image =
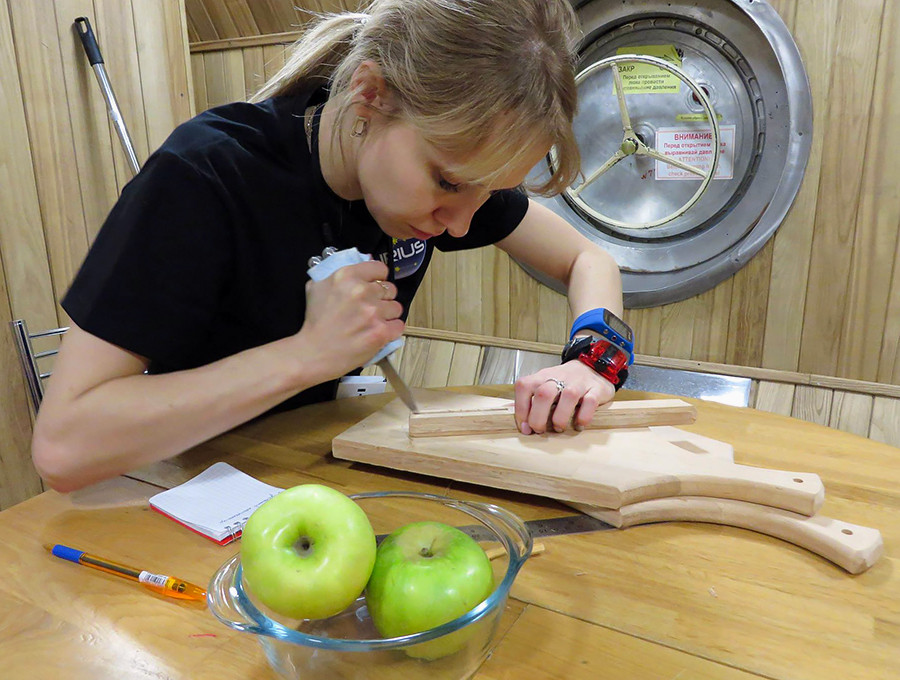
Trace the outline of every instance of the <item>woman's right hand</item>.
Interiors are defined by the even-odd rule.
[[[401,336],[406,325],[400,318],[403,306],[395,300],[397,289],[394,284],[387,281],[388,269],[384,263],[374,260],[340,268],[323,281],[309,281],[306,286],[307,307],[304,323],[296,338],[303,343],[303,361],[309,361],[325,374],[322,381],[341,376],[369,361],[385,345]]]

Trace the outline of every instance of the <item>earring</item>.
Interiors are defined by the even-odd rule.
[[[364,136],[366,133],[368,124],[368,120],[362,116],[358,116],[354,122],[350,134],[353,137],[358,138]]]

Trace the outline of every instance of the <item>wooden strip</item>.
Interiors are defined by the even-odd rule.
[[[795,386],[791,384],[760,381],[757,386],[756,397],[753,407],[760,410],[787,416],[791,414],[795,390]]]
[[[481,295],[483,299],[482,308],[483,319],[481,325],[483,331],[489,335],[505,337],[510,336],[510,258],[498,248],[486,248],[481,250],[482,263]]]
[[[35,175],[32,147],[26,120],[25,97],[19,77],[20,68],[13,47],[14,43],[8,2],[0,5],[0,92],[0,124],[2,128],[0,163],[0,215],[0,253],[4,270],[4,301],[9,319],[24,317],[32,328],[38,329],[55,327],[58,322],[54,301],[53,291]],[[2,367],[6,376],[19,374],[18,360],[6,351]],[[20,416],[25,405],[23,390],[21,398],[12,401]],[[9,338],[8,327],[1,330]]]
[[[430,437],[511,432],[517,431],[514,415],[514,406],[504,408],[471,410],[427,411],[411,414],[409,418],[409,437]],[[676,399],[658,400],[614,401],[598,408],[586,429],[599,429],[691,424],[696,420],[696,408],[687,402]]]
[[[178,0],[155,1],[135,0],[133,4],[135,39],[140,69],[139,76],[147,136],[148,150],[155,150],[171,133],[176,126],[193,116],[190,100],[190,77],[185,48],[186,37],[183,33],[182,13]],[[139,156],[141,164],[147,156]]]
[[[900,156],[900,128],[896,123],[897,108],[900,97],[900,9],[894,1],[885,3],[883,21],[880,27],[881,42],[877,49],[877,64],[860,193],[860,203],[856,218],[856,229],[850,266],[850,282],[847,305],[841,323],[841,338],[836,374],[875,381],[878,377],[886,322],[885,311],[888,307],[891,292],[884,284],[900,264],[898,229],[900,222],[900,194],[897,190],[897,160]],[[875,41],[868,49],[874,52]],[[868,65],[858,64],[864,70]]]
[[[447,384],[456,386],[476,384],[482,360],[484,350],[481,346],[456,343],[453,348],[453,352]]]
[[[734,500],[697,497],[679,497],[654,499],[612,510],[580,504],[570,504],[585,513],[622,529],[642,524],[677,521],[712,523],[737,527],[759,532],[791,543],[824,557],[852,574],[862,573],[874,565],[884,553],[883,538],[878,530],[817,515],[810,517],[775,508]]]
[[[835,59],[830,95],[825,101],[828,108],[823,127],[828,143],[823,150],[822,169],[823,181],[820,185],[810,264],[799,364],[801,371],[836,375],[842,323],[848,312],[848,284],[857,224],[857,213],[865,156],[861,142],[868,133],[873,94],[878,39],[884,8],[884,0],[871,0],[866,2],[840,4],[836,26]]]
[[[779,370],[796,370],[798,366],[809,268],[809,258],[814,230],[821,169],[822,150],[825,142],[824,115],[829,94],[839,0],[819,0],[815,2],[796,2],[795,37],[803,50],[813,102],[823,102],[823,106],[813,106],[813,129],[803,133],[812,135],[810,156],[800,190],[788,214],[775,234],[772,258],[772,275],[770,279],[762,357],[764,365]]]
[[[483,318],[482,307],[485,296],[472,294],[468,287],[483,280],[481,251],[477,250],[465,250],[456,253],[454,258],[456,266],[457,280],[467,283],[464,293],[457,295],[457,323],[456,330],[463,332],[481,333],[483,331],[482,322]]]
[[[54,292],[48,295],[47,300],[60,299],[75,275],[88,246],[85,221],[81,205],[81,189],[77,174],[72,172],[71,161],[75,159],[75,143],[69,112],[61,54],[61,37],[58,33],[54,7],[46,3],[12,3],[11,9],[16,31],[18,67],[28,123],[27,137],[30,141],[46,246],[35,242],[40,239],[40,225],[37,234],[20,235],[27,246],[23,253],[16,244],[17,258],[6,261],[13,282],[17,284],[23,274],[16,269],[36,267],[37,272],[44,270],[49,253]],[[27,321],[34,330],[48,318],[32,319],[29,310]],[[77,40],[73,33],[68,33],[66,39]],[[68,164],[60,159],[70,159]]]
[[[900,397],[900,385],[862,381],[836,377],[760,368],[652,356],[644,354],[635,354],[635,364],[698,372],[703,372],[802,385],[807,385],[891,397]],[[562,345],[498,337],[476,335],[445,330],[408,326],[404,334],[411,337],[434,338],[487,346],[541,352],[558,355],[562,349]]]
[[[827,425],[830,419],[832,394],[830,390],[805,386],[798,386],[795,393],[794,401],[791,412],[792,417],[823,425]]]
[[[874,440],[889,443],[895,446],[900,446],[900,400],[876,397],[873,402],[871,425],[868,437]]]
[[[151,143],[148,137],[148,130],[142,86],[134,15],[131,4],[113,0],[95,0],[96,18],[93,27],[103,53],[106,68],[139,163],[143,162],[149,155]],[[132,178],[132,170],[126,158],[114,126],[109,122],[109,131],[119,193]]]
[[[727,338],[726,362],[730,364],[753,366],[762,365],[763,344],[759,342],[759,335],[765,327],[768,298],[768,288],[771,276],[773,250],[774,244],[770,239],[763,248],[744,266],[734,276],[733,291],[730,311],[729,326],[732,331]]]
[[[237,37],[228,39],[208,40],[200,42],[192,42],[189,47],[191,53],[200,53],[214,51],[221,51],[233,49],[240,49],[250,47],[262,47],[276,45],[291,45],[300,37],[301,33],[297,31],[291,31],[266,35]]]
[[[872,418],[873,404],[874,398],[868,395],[839,391],[835,391],[833,395],[829,426],[865,437],[869,435],[870,425]],[[896,441],[900,444],[900,437]]]
[[[210,108],[208,98],[207,85],[205,67],[205,61],[203,55],[198,54],[191,56],[191,67],[193,83],[193,89],[195,97],[194,108],[195,114],[202,112]]]

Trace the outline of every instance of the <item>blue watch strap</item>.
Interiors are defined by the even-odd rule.
[[[585,312],[578,316],[573,323],[570,335],[570,340],[580,331],[587,329],[595,332],[605,339],[610,341],[622,347],[629,354],[629,365],[633,363],[634,349],[634,343],[609,326],[605,319],[605,315],[607,311],[605,308],[596,308]]]

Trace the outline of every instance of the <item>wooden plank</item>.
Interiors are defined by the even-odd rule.
[[[150,154],[150,142],[148,138],[141,79],[140,63],[138,58],[133,11],[130,2],[124,3],[114,0],[95,0],[96,19],[94,29],[104,56],[106,68],[139,163],[143,162]],[[113,125],[109,123],[109,131],[119,192],[132,177],[132,173]]]
[[[248,98],[262,87],[265,82],[265,69],[263,51],[263,47],[249,47],[241,50],[243,63],[244,85],[244,89]]]
[[[112,142],[109,133],[109,118],[106,104],[79,39],[72,39],[74,18],[86,15],[92,22],[93,6],[92,0],[56,0],[56,15],[68,109],[74,140],[74,158],[86,233],[86,244],[92,242],[118,196]],[[79,255],[73,252],[72,259],[78,259]]]
[[[792,384],[767,381],[759,381],[757,385],[755,402],[753,403],[753,407],[759,410],[785,415],[790,415],[792,408],[796,386]]]
[[[449,378],[454,349],[453,343],[444,341],[432,341],[427,345],[426,357],[422,379],[419,384],[423,387],[438,388],[447,386]]]
[[[41,481],[32,464],[30,452],[32,425],[24,378],[19,365],[18,352],[9,329],[9,322],[13,320],[7,300],[6,280],[2,258],[0,258],[0,366],[7,378],[0,383],[0,437],[4,443],[0,461],[0,511],[43,491]],[[7,8],[3,5],[0,9],[0,36],[5,35],[2,31]]]
[[[662,307],[653,307],[644,309],[626,310],[625,321],[632,327],[635,337],[635,349],[645,355],[660,355],[662,318]]]
[[[217,38],[233,38],[241,36],[232,16],[225,4],[219,0],[202,0],[210,20],[214,27]]]
[[[258,47],[291,45],[297,41],[302,33],[295,31],[285,32],[265,35],[241,37],[219,40],[212,40],[200,42],[192,42],[189,47],[191,54],[212,51],[220,51],[232,49],[242,49],[250,47]]]
[[[267,81],[273,77],[285,64],[286,58],[289,52],[290,48],[280,44],[264,46],[263,51],[265,67],[265,75]]]
[[[465,290],[459,291],[455,253],[444,253],[437,250],[434,254],[429,268],[433,270],[432,275],[434,281],[440,281],[440,286],[435,286],[431,288],[432,297],[431,306],[434,326],[439,329],[458,330],[458,316],[457,297],[458,293],[473,295],[478,294],[471,290]]]
[[[194,33],[190,37],[190,42],[201,41],[210,41],[217,40],[219,36],[213,23],[207,11],[203,0],[185,0],[185,9],[189,24],[192,28]]]
[[[509,294],[510,306],[510,336],[520,339],[537,341],[539,336],[539,308],[537,303],[541,284],[525,272],[518,264],[510,260],[510,290]]]
[[[247,100],[247,94],[245,84],[246,79],[245,77],[243,56],[240,50],[224,52],[224,95],[227,103]]]
[[[54,292],[48,296],[47,301],[61,298],[75,274],[87,249],[87,234],[81,204],[81,190],[76,173],[70,171],[75,159],[75,143],[70,119],[57,23],[53,5],[46,3],[14,3],[11,8],[16,37],[16,49],[23,97],[26,102],[40,105],[26,105],[26,113],[46,249],[18,254],[16,259],[29,255],[35,258],[30,261],[21,261],[9,269],[14,281],[19,276],[14,267],[36,267],[41,271],[49,253]],[[29,309],[26,320],[33,329],[46,322],[47,316],[35,321]],[[77,39],[73,32],[66,32],[65,39],[72,41]],[[22,239],[27,243],[34,243],[34,235]]]
[[[763,336],[766,322],[766,309],[768,302],[768,290],[771,274],[774,243],[770,239],[763,248],[740,270],[735,274],[729,324],[729,332],[726,351],[726,363],[739,365],[758,366],[762,363],[763,345],[758,339]]]
[[[875,397],[873,402],[871,423],[869,437],[874,440],[890,444],[900,448],[900,399],[895,398]]]
[[[483,300],[482,305],[483,316],[481,324],[484,334],[503,337],[510,337],[510,272],[511,262],[507,254],[497,247],[481,249],[481,255],[483,260],[482,269],[481,291]]]
[[[806,386],[798,386],[795,392],[794,401],[791,411],[791,416],[800,419],[824,425],[829,424],[833,391],[829,389]]]
[[[877,45],[884,5],[883,0],[860,0],[851,4],[841,3],[838,14],[835,58],[826,120],[824,125],[827,143],[823,151],[822,170],[823,180],[820,186],[811,256],[799,367],[803,371],[835,375],[837,371],[842,320],[846,318],[848,298],[847,293],[864,161],[864,141],[868,133],[877,56],[873,45]]]
[[[454,257],[456,267],[457,281],[462,283],[457,295],[457,324],[454,330],[473,333],[481,333],[485,330],[482,325],[483,317],[482,309],[484,297],[481,293],[479,284],[483,280],[482,259],[480,249],[457,252]]]
[[[814,104],[811,151],[803,183],[790,211],[775,235],[764,344],[763,365],[774,369],[798,370],[809,269],[809,255],[812,245],[822,168],[822,153],[826,138],[825,123],[834,58],[839,0],[797,0],[794,35],[802,50]]]
[[[0,6],[0,89],[4,94],[0,99],[0,187],[0,212],[4,217],[0,222],[0,254],[4,271],[4,305],[8,305],[12,318],[24,317],[33,328],[50,328],[57,324],[50,269],[46,256],[47,248],[45,241],[32,152],[32,143],[26,122],[25,103],[14,44],[13,29],[8,3]],[[1,368],[6,376],[19,373],[18,362],[11,362],[8,353]]]
[[[572,318],[567,298],[545,285],[539,285],[538,290],[537,304],[538,310],[538,325],[536,339],[540,342],[567,342]]]
[[[256,19],[256,15],[260,13],[261,6],[258,0],[250,5],[244,0],[219,0],[219,4],[224,4],[225,9],[231,17],[239,35],[258,35],[261,31]],[[257,5],[256,11],[252,10],[252,4]]]
[[[685,359],[690,358],[693,341],[693,333],[695,317],[698,309],[702,303],[698,298],[692,298],[679,302],[665,305],[661,307],[661,317],[659,353],[665,356]]]
[[[457,411],[451,410],[427,411],[409,415],[409,437],[432,437],[517,432],[513,405],[505,407]],[[693,423],[696,419],[696,408],[687,402],[677,399],[614,401],[599,407],[585,429],[601,429],[666,425],[681,425]]]
[[[475,385],[481,365],[484,348],[477,345],[455,343],[447,383],[454,386]]]
[[[873,396],[836,390],[833,393],[831,412],[828,425],[838,429],[865,437],[868,436],[873,408]]]
[[[191,68],[193,83],[193,88],[195,99],[195,114],[207,110],[209,107],[206,76],[205,69],[205,61],[202,54],[191,54]]]
[[[207,98],[207,108],[213,108],[228,102],[226,86],[224,53],[220,52],[211,52],[202,54],[204,65],[205,87]]]
[[[410,438],[408,431],[410,412],[397,399],[332,439],[332,452],[337,458],[558,499],[614,508],[652,498],[693,495],[727,498],[768,505],[810,516],[821,506],[825,492],[818,475],[742,466],[678,446],[660,437],[647,428],[606,429],[531,436],[516,433],[442,437]],[[419,391],[415,397],[422,410],[478,410],[508,405],[507,400],[448,392]]]
[[[193,116],[186,48],[187,37],[184,31],[183,15],[179,0],[132,0],[136,47],[140,69],[139,74],[147,134],[148,151],[156,149],[166,139],[176,126]],[[139,157],[139,162],[146,158]]]
[[[900,264],[898,256],[898,225],[900,221],[900,193],[897,189],[896,167],[900,152],[900,130],[896,124],[900,92],[900,10],[895,2],[885,2],[873,95],[865,152],[859,209],[856,215],[856,224],[850,268],[850,283],[844,315],[836,374],[866,380],[878,380],[890,291],[884,284]]]
[[[482,364],[477,383],[481,385],[490,384],[513,384],[516,378],[517,350],[498,347],[485,347]]]

